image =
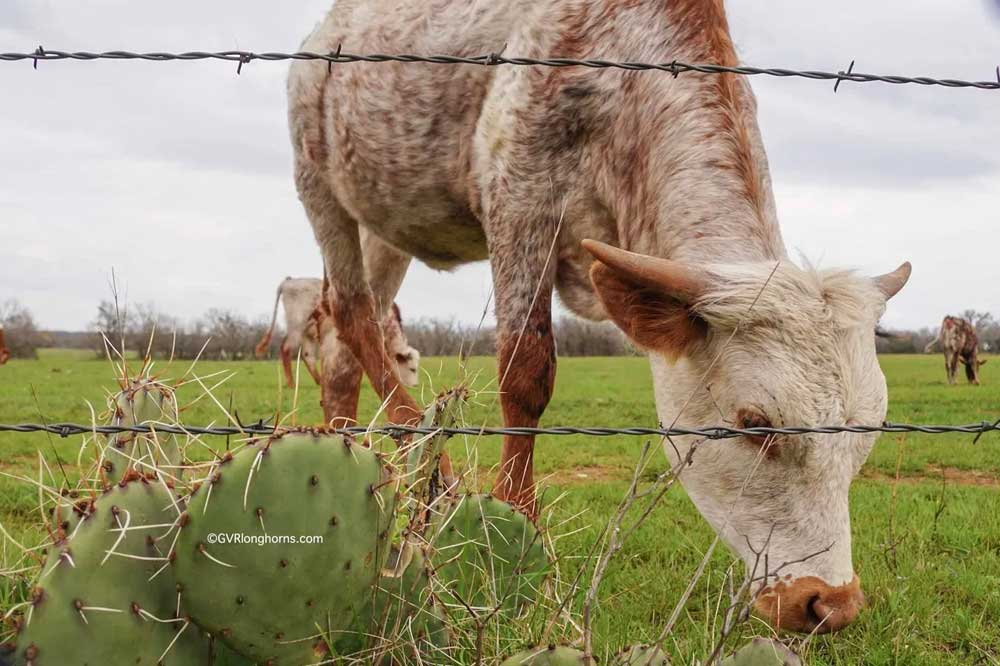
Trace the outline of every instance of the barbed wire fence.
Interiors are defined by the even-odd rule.
[[[995,80],[976,81],[959,79],[855,72],[853,60],[846,70],[832,71],[802,70],[741,65],[729,66],[710,63],[689,63],[675,60],[662,63],[563,58],[559,57],[541,58],[506,56],[499,52],[470,56],[403,54],[356,54],[344,52],[340,48],[326,53],[304,51],[292,52],[258,52],[241,50],[168,52],[136,52],[119,50],[98,52],[50,50],[39,46],[34,52],[0,52],[0,62],[31,61],[36,70],[39,62],[74,61],[92,62],[102,60],[160,62],[183,61],[219,61],[237,64],[237,74],[241,74],[244,66],[253,62],[269,62],[299,60],[326,61],[328,65],[358,63],[417,63],[447,65],[512,66],[535,66],[556,68],[575,67],[666,72],[675,77],[685,73],[728,74],[834,81],[834,92],[842,82],[867,83],[875,82],[899,85],[908,84],[949,88],[969,88],[985,90],[1000,90],[1000,65],[995,68]]]
[[[380,434],[395,437],[435,434],[481,436],[511,435],[518,436],[547,435],[557,436],[578,435],[601,437],[621,435],[670,437],[681,436],[696,436],[711,440],[736,438],[741,436],[760,437],[784,435],[863,433],[977,434],[976,440],[983,434],[1000,430],[1000,420],[961,425],[933,425],[885,423],[877,426],[851,425],[800,427],[768,427],[736,428],[725,426],[714,426],[699,428],[675,427],[591,427],[569,426],[541,427],[449,427],[443,428],[401,425],[329,427],[272,426],[262,422],[246,425],[220,426],[188,426],[179,424],[97,425],[58,422],[41,424],[37,423],[0,424],[0,432],[44,432],[65,437],[82,434],[154,433],[200,435],[237,436],[269,435],[296,432],[309,432],[355,436],[371,434]]]

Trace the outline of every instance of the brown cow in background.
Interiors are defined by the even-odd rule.
[[[0,365],[4,364],[9,360],[10,356],[10,352],[5,343],[4,326],[0,323]]]
[[[947,375],[949,384],[955,384],[958,364],[960,360],[964,364],[967,379],[971,384],[979,385],[979,367],[988,361],[978,359],[978,337],[972,324],[963,318],[950,316],[945,316],[936,338],[925,347],[925,352],[930,352],[935,345],[939,344],[944,354]]]

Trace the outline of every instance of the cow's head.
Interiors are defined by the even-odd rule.
[[[383,322],[385,337],[386,351],[396,362],[400,381],[404,386],[412,387],[419,384],[419,367],[420,355],[419,351],[409,345],[402,327],[401,314],[397,304],[393,303]]]
[[[740,427],[883,423],[887,405],[886,384],[876,358],[874,329],[888,299],[899,291],[910,275],[909,263],[879,278],[862,278],[848,272],[802,270],[789,262],[698,267],[631,253],[587,240],[586,247],[598,260],[591,269],[591,280],[609,315],[634,342],[650,352],[658,414],[663,423],[699,427],[724,424]],[[847,433],[704,440],[694,437],[674,438],[663,445],[675,464],[689,458],[679,477],[698,509],[756,576],[757,611],[782,628],[801,631],[832,631],[851,623],[864,601],[852,564],[848,488],[873,446],[877,435]]]
[[[397,363],[399,378],[403,385],[410,387],[419,385],[419,367],[420,355],[419,351],[408,345],[392,350],[392,352]]]

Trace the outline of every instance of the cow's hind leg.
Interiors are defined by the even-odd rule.
[[[388,351],[390,347],[385,326],[381,325],[390,316],[395,298],[411,261],[411,257],[384,242],[377,236],[362,227],[360,236],[365,274],[374,299],[378,319],[380,335],[378,339],[390,363],[387,367],[381,368],[382,374],[392,374],[398,376],[397,361]]]
[[[325,416],[328,422],[333,419],[339,425],[356,422],[362,374],[361,364],[349,346],[342,341],[331,327],[323,334],[322,355],[324,366],[330,364],[329,381],[321,382],[324,389]],[[365,276],[372,293],[380,321],[385,321],[385,315],[391,311],[392,304],[410,262],[410,257],[393,248],[362,228],[359,235],[361,243]],[[381,369],[381,373],[392,372],[394,366]],[[380,339],[384,343],[385,330],[382,326]]]
[[[336,200],[331,190],[313,164],[299,157],[296,164],[296,184],[324,259],[328,283],[323,305],[337,332],[338,337],[357,359],[381,399],[385,402],[388,418],[395,423],[410,423],[419,418],[420,410],[398,379],[394,361],[388,358],[382,343],[379,304],[366,279],[358,225]],[[337,377],[334,359],[324,359],[322,371],[325,419],[329,420],[337,416],[332,396],[338,395]],[[352,385],[350,391],[357,394]]]
[[[292,365],[291,350],[288,343],[288,337],[283,339],[279,349],[279,354],[284,377],[287,387],[294,388],[294,377]]]

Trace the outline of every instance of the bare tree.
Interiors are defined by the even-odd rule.
[[[44,345],[44,335],[39,331],[31,311],[14,298],[0,304],[0,322],[5,330],[6,344],[13,358],[37,358],[37,348]]]

